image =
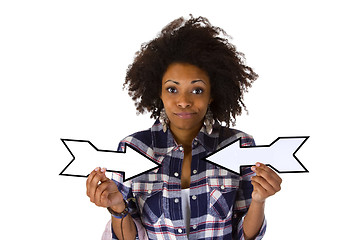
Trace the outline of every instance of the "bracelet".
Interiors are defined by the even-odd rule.
[[[125,209],[120,213],[114,211],[114,210],[109,207],[107,207],[108,211],[110,212],[112,216],[118,219],[121,219],[127,216],[129,212],[128,206],[126,201],[124,200],[125,205]]]

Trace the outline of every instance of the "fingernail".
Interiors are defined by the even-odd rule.
[[[260,163],[256,163],[256,166],[259,167],[260,167]]]
[[[255,172],[256,171],[256,167],[254,165],[253,167],[252,165],[251,170]]]
[[[106,170],[106,168],[102,168],[101,171],[101,172],[105,172]]]
[[[93,170],[97,171],[101,168],[97,167]]]

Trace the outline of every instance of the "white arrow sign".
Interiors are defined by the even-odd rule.
[[[125,148],[124,152],[105,150],[98,150],[90,141],[84,140],[61,139],[72,156],[73,158],[71,162],[64,168],[60,174],[66,176],[87,177],[94,168],[99,167],[103,167],[107,168],[107,172],[117,172],[122,174],[125,181],[129,180],[147,172],[151,171],[161,166],[149,157],[141,153],[135,148],[130,145],[125,143]]]
[[[239,174],[242,167],[255,165],[256,162],[260,162],[271,167],[279,173],[293,173],[308,172],[304,165],[298,160],[295,154],[298,150],[305,142],[310,137],[279,137],[269,145],[263,146],[251,146],[241,147],[241,140],[238,139],[204,158],[207,161],[218,166],[226,169],[234,173]]]

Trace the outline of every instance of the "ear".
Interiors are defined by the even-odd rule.
[[[213,98],[211,97],[209,101],[209,105],[208,103],[209,106],[213,101]]]

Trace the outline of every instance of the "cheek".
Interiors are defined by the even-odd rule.
[[[212,101],[212,99],[210,95],[207,95],[209,96],[204,97],[203,102],[203,106],[205,109],[206,112],[208,108]]]
[[[163,89],[160,93],[160,98],[164,106],[168,105],[169,99],[167,96],[166,91],[165,93]]]
[[[163,105],[166,113],[168,117],[171,117],[172,116],[171,113],[174,112],[174,108],[170,101],[166,99],[163,100]]]
[[[161,99],[163,103],[164,107],[164,108],[168,108],[172,105],[171,100],[171,99],[166,97],[162,97]]]
[[[206,115],[208,107],[208,105],[204,106],[204,108],[202,110],[202,116],[204,117]]]
[[[198,107],[200,110],[202,115],[205,115],[207,111],[208,107],[210,103],[209,101],[203,101],[202,103],[198,105]]]

